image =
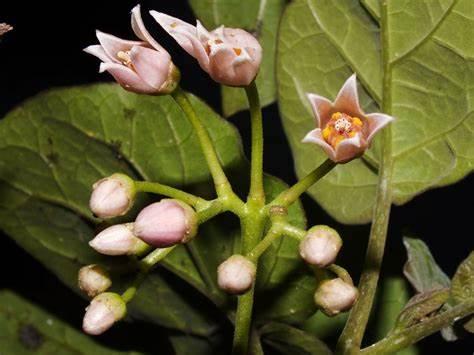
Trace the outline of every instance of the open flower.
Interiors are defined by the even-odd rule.
[[[349,161],[362,155],[369,146],[375,134],[395,118],[388,115],[380,113],[365,114],[360,107],[357,90],[356,75],[354,74],[346,81],[333,102],[324,97],[311,93],[307,94],[309,100],[311,104],[316,120],[317,128],[309,132],[302,141],[314,143],[322,147],[332,161],[339,163],[344,163]]]
[[[193,26],[176,18],[154,11],[149,12],[155,19],[178,43],[184,50],[197,59],[202,69],[209,73],[213,80],[225,85],[234,86],[246,86],[250,84],[256,76],[258,72],[262,58],[262,49],[258,41],[249,33],[241,29],[227,28],[222,26],[210,32],[209,33],[198,20],[197,25]]]
[[[174,65],[168,52],[156,42],[148,32],[145,27],[140,14],[140,7],[138,4],[132,11],[131,21],[133,30],[136,36],[143,41],[131,41],[122,39],[96,30],[96,34],[100,44],[87,47],[84,51],[97,57],[102,61],[100,68],[100,72],[108,71],[124,89],[137,93],[157,95],[155,94],[167,94],[173,91],[176,87],[179,81],[180,75],[179,71]]]

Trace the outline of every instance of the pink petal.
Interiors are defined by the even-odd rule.
[[[326,142],[322,136],[322,132],[320,128],[316,128],[308,133],[301,142],[306,143],[313,143],[319,145],[326,153],[330,159],[336,162],[337,162],[336,157],[336,152],[331,145],[330,145]]]
[[[209,59],[204,47],[198,37],[196,27],[193,26],[181,20],[165,14],[154,11],[150,11],[151,16],[159,23],[161,27],[171,35],[186,52],[196,58],[203,70],[208,71],[209,69]]]
[[[168,77],[171,61],[170,55],[166,52],[156,50],[140,46],[134,46],[130,52],[130,57],[134,68],[138,75],[149,85],[159,90]]]
[[[232,47],[232,48],[241,49],[243,53],[238,58],[242,59],[247,55],[252,59],[254,66],[260,66],[262,58],[262,49],[260,44],[256,38],[251,34],[241,29],[227,28],[223,28],[224,39],[225,43]],[[217,30],[215,30],[210,33],[217,33]]]
[[[367,143],[362,139],[360,132],[354,136],[354,137],[342,140],[336,147],[336,158],[335,162],[342,163],[347,162],[351,160],[360,156],[364,152],[367,147]]]
[[[334,106],[337,111],[353,116],[359,117],[364,116],[364,113],[360,107],[357,89],[357,83],[356,74],[353,74],[344,84],[337,96],[334,102]]]
[[[156,92],[156,90],[140,78],[134,71],[127,67],[123,65],[114,63],[102,63],[100,67],[100,72],[108,71],[121,86],[130,91],[138,93],[142,93],[147,94]]]
[[[331,117],[330,117],[333,106],[332,102],[326,98],[312,93],[308,93],[307,96],[310,102],[313,112],[316,119],[317,127],[324,128]]]
[[[140,5],[137,5],[132,9],[131,24],[133,30],[136,36],[142,40],[148,43],[153,47],[158,50],[166,51],[149,33],[146,28],[144,24],[141,16]]]
[[[237,55],[233,48],[229,48],[226,44],[222,44],[214,47],[209,57],[209,74],[214,80],[220,83],[231,86],[246,86],[250,84],[255,77],[259,69],[249,57],[245,58],[239,58],[243,57],[243,53]]]
[[[121,51],[125,52],[130,50],[134,45],[147,45],[143,42],[124,40],[117,37],[97,30],[96,35],[98,39],[104,50],[111,59],[116,63],[120,63],[117,57],[117,53]]]
[[[211,39],[212,37],[210,33],[207,30],[201,23],[198,19],[197,21],[196,28],[196,32],[198,39],[202,42],[200,43],[205,43]]]
[[[385,114],[379,113],[372,113],[366,115],[366,122],[368,125],[368,132],[367,141],[370,145],[370,143],[376,133],[383,128],[388,124],[393,121],[395,121],[393,117]]]
[[[87,53],[95,56],[101,60],[103,62],[112,62],[113,60],[108,56],[104,50],[101,45],[92,45],[83,49],[83,51]]]

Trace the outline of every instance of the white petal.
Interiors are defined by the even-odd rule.
[[[144,42],[136,41],[125,40],[117,37],[97,30],[96,35],[98,39],[104,50],[111,59],[116,63],[120,63],[117,57],[117,53],[121,51],[125,52],[130,50],[134,45],[147,45]]]
[[[333,107],[332,102],[326,98],[312,93],[307,93],[307,96],[311,104],[312,110],[316,120],[317,127],[323,129],[326,125],[330,118],[331,111]]]
[[[340,163],[347,162],[351,160],[360,156],[364,152],[367,147],[367,145],[360,133],[357,133],[354,137],[342,140],[336,147],[336,159],[335,161]]]
[[[92,45],[83,49],[83,51],[87,53],[95,56],[101,60],[103,62],[111,62],[113,61],[107,54],[104,50],[101,45]]]
[[[155,11],[150,11],[150,15],[158,22],[158,24],[174,38],[182,48],[186,50],[189,54],[193,55],[194,50],[193,43],[189,40],[189,36],[193,36],[197,39],[197,34],[196,27],[189,24],[177,18]],[[186,36],[183,34],[187,34]]]
[[[320,128],[316,128],[308,133],[301,142],[306,143],[313,143],[319,145],[326,153],[330,159],[336,162],[336,152],[331,145],[328,144],[324,139],[322,135],[322,132]]]
[[[136,5],[132,10],[131,23],[132,28],[136,36],[142,40],[149,43],[153,47],[158,50],[167,52],[166,51],[150,34],[147,30],[144,24],[141,16],[140,5]]]
[[[139,75],[129,68],[123,65],[114,63],[102,63],[100,67],[100,72],[108,71],[115,79],[119,84],[127,90],[139,93],[149,94],[156,93],[156,89],[149,85],[138,76]]]
[[[364,116],[364,113],[360,107],[357,89],[357,83],[356,74],[353,74],[344,84],[338,94],[334,102],[334,106],[337,111],[353,116],[359,117]]]
[[[368,132],[367,141],[370,145],[371,140],[372,140],[374,135],[388,124],[393,121],[394,121],[394,117],[381,113],[372,113],[366,115],[366,124],[368,124]]]

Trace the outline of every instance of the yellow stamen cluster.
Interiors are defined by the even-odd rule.
[[[120,51],[117,53],[117,57],[122,63],[123,64],[127,66],[130,66],[132,62],[131,59],[130,55],[130,51]]]
[[[362,130],[363,124],[362,120],[357,117],[353,117],[344,113],[338,112],[332,114],[331,118],[322,132],[323,137],[331,146],[335,148],[342,140],[353,137]]]

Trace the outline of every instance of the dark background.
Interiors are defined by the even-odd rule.
[[[129,22],[129,12],[136,2],[127,0],[113,1],[84,0],[76,2],[30,1],[3,1],[0,7],[0,22],[9,22],[16,29],[6,35],[0,45],[0,117],[27,98],[49,88],[111,80],[107,74],[98,75],[98,60],[82,52],[82,48],[97,42],[93,31],[97,28],[124,38],[132,38]],[[474,247],[471,222],[473,207],[471,186],[474,180],[472,176],[453,186],[427,192],[402,207],[395,207],[392,214],[389,239],[384,267],[386,273],[399,273],[405,257],[401,240],[402,231],[408,229],[428,243],[438,263],[447,274],[452,276],[458,265]],[[0,288],[11,288],[76,326],[80,327],[85,302],[66,288],[54,277],[6,236],[0,235]],[[177,46],[171,38],[154,26],[148,26],[162,45],[169,50],[183,75],[182,86],[200,96],[214,108],[220,112],[219,87],[199,68],[195,61]],[[280,177],[289,183],[295,182],[292,159],[282,128],[277,105],[272,105],[264,110],[265,122],[265,168],[267,172]],[[337,227],[345,239],[344,258],[355,259],[357,265],[361,265],[367,240],[368,226],[348,227],[337,224],[308,197],[303,198],[310,224],[325,223]],[[421,342],[422,354],[472,354],[474,349],[472,337],[453,344],[444,342],[438,334]],[[145,24],[153,24],[144,10],[155,9],[194,23],[194,16],[185,0],[142,1]],[[129,332],[133,331],[140,340],[152,329],[139,325],[132,328],[123,325],[115,328],[100,339],[105,342],[119,347],[124,340],[124,333],[131,340]],[[249,128],[247,113],[241,113],[229,118],[240,130],[248,154]],[[358,270],[351,270],[356,276]]]

